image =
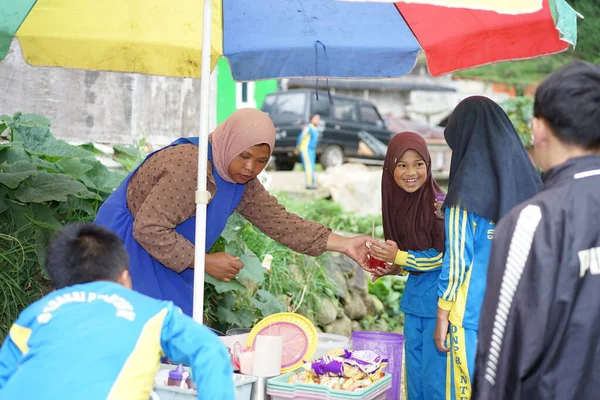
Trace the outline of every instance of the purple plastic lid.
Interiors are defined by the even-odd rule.
[[[175,370],[171,370],[169,373],[169,379],[183,380],[183,373],[186,372],[183,365],[181,364],[179,364]]]
[[[435,197],[438,202],[441,202],[445,200],[446,196],[446,194],[440,193],[435,193]]]
[[[352,333],[351,337],[352,339],[365,340],[373,341],[374,343],[378,342],[382,342],[403,343],[405,339],[403,335],[394,333],[387,332],[365,331],[357,331]]]

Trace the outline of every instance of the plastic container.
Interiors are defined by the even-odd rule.
[[[389,363],[385,370],[392,375],[392,382],[391,389],[388,391],[386,400],[398,400],[400,397],[402,374],[402,361],[403,347],[405,339],[403,335],[399,334],[383,332],[376,332],[362,331],[362,332],[352,332],[352,348],[355,350],[371,350],[375,352],[379,355],[388,359]]]
[[[197,391],[193,389],[184,389],[165,385],[170,371],[175,369],[176,365],[162,364],[155,378],[155,382],[151,399],[154,400],[197,400],[198,396]],[[250,400],[252,386],[256,379],[256,377],[239,374],[234,374],[234,379],[236,400]],[[186,371],[190,371],[190,369],[186,367]]]
[[[311,358],[311,360],[323,357],[327,352],[333,349],[349,349],[351,345],[350,340],[348,337],[341,335],[322,333],[318,333],[318,342],[316,350],[314,354]]]
[[[170,386],[184,388],[182,387],[188,388],[192,388],[191,373],[185,370],[183,365],[179,364],[174,370],[170,370],[168,377],[167,385]]]
[[[392,377],[389,373],[366,389],[356,392],[351,392],[331,389],[325,386],[307,383],[296,383],[292,384],[288,383],[289,378],[297,371],[294,371],[268,380],[267,387],[267,394],[271,396],[271,400],[286,400],[290,399],[299,400],[324,400],[343,399],[366,400],[386,400],[387,393],[392,385]]]

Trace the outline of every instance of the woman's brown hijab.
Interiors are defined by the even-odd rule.
[[[444,220],[436,217],[435,212],[435,193],[444,193],[432,176],[431,167],[431,158],[426,143],[422,137],[415,133],[409,132],[403,132],[393,137],[389,144],[384,164],[382,179],[382,205],[383,223],[385,238],[396,242],[400,250],[406,251],[411,250],[420,251],[434,248],[439,251],[444,251]],[[409,193],[398,186],[394,179],[394,170],[398,161],[409,148],[420,154],[427,165],[427,178],[422,187],[414,193]]]

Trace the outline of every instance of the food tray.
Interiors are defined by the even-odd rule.
[[[299,400],[322,400],[343,399],[366,400],[385,400],[388,391],[391,387],[391,375],[387,374],[368,388],[357,392],[351,392],[331,389],[326,386],[306,383],[296,383],[292,384],[288,383],[289,378],[295,374],[298,370],[268,380],[267,389],[267,394],[271,396],[271,400],[286,400],[290,399]]]

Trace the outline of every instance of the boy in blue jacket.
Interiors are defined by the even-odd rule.
[[[13,325],[0,351],[0,399],[133,399],[148,400],[161,359],[165,354],[170,360],[190,366],[201,399],[234,400],[232,369],[226,348],[211,331],[185,315],[170,302],[156,300],[131,290],[127,253],[122,243],[113,233],[92,224],[79,224],[66,227],[47,248],[45,267],[56,290],[25,309]]]

